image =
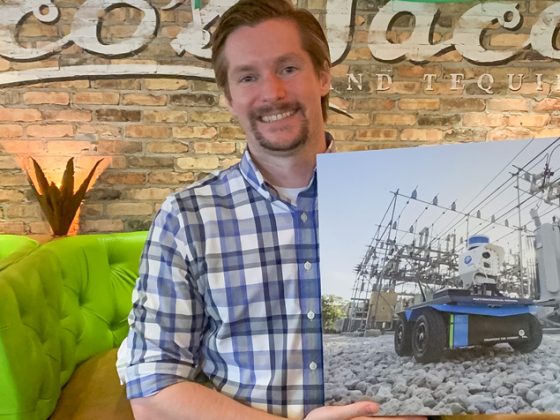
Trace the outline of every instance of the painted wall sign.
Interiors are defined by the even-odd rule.
[[[544,9],[531,29],[530,35],[524,43],[516,48],[505,50],[487,49],[482,44],[486,31],[497,21],[502,28],[514,31],[522,25],[522,16],[518,9],[519,3],[486,2],[473,6],[462,15],[454,28],[453,37],[449,40],[433,44],[433,31],[439,15],[439,10],[435,3],[418,3],[402,1],[392,1],[382,8],[372,20],[369,32],[369,47],[374,58],[383,61],[391,61],[406,58],[413,62],[424,62],[441,52],[454,48],[466,59],[477,64],[495,64],[507,61],[524,49],[530,46],[545,57],[560,59],[560,51],[554,47],[555,34],[560,20],[560,4],[554,4]],[[391,22],[402,14],[412,14],[415,19],[415,26],[410,37],[400,44],[395,44],[386,39]]]
[[[196,66],[152,64],[118,64],[118,58],[136,54],[159,36],[159,11],[146,0],[87,0],[78,7],[73,17],[69,33],[58,40],[30,47],[19,44],[16,34],[20,27],[31,14],[42,24],[56,25],[61,10],[50,0],[12,0],[3,3],[0,18],[0,56],[10,61],[38,62],[55,55],[74,44],[91,54],[111,59],[111,63],[60,66],[55,68],[45,67],[0,73],[0,86],[30,82],[107,75],[123,76],[146,75],[189,77],[213,80],[213,72],[206,66]],[[522,51],[531,48],[544,57],[554,60],[560,59],[560,51],[554,44],[560,22],[560,2],[544,8],[532,26],[526,39],[517,46],[505,49],[492,49],[485,47],[484,39],[497,23],[503,29],[514,32],[519,30],[524,21],[517,2],[503,2],[485,1],[474,5],[464,12],[455,24],[451,38],[434,43],[434,29],[442,14],[438,4],[394,0],[386,3],[372,19],[368,32],[368,46],[373,59],[382,62],[409,60],[414,63],[426,63],[439,54],[454,49],[474,65],[497,65],[511,60]],[[193,18],[169,43],[177,56],[187,53],[201,60],[210,59],[210,30],[223,12],[233,4],[236,0],[211,0],[201,8],[194,0],[190,5]],[[350,49],[354,28],[356,0],[326,0],[325,25],[333,63],[341,63]],[[100,39],[99,28],[102,24],[101,17],[111,9],[129,7],[143,12],[133,34],[119,42],[105,43]],[[402,15],[414,16],[414,26],[409,37],[400,43],[394,43],[388,36],[393,22]],[[482,91],[490,94],[492,81],[482,78],[478,82]],[[173,0],[161,10],[169,10],[181,7],[184,0]],[[427,79],[429,91],[430,75],[424,75]]]
[[[525,83],[531,83],[534,87],[535,92],[540,92],[544,91],[544,81],[542,73],[538,73],[531,76],[521,73],[507,73],[503,79],[498,80],[490,73],[483,73],[473,81],[482,92],[490,95],[494,94],[494,86],[498,84],[505,85],[510,92],[515,92],[520,91]],[[390,90],[393,84],[393,78],[390,74],[384,73],[377,73],[375,75],[374,91],[379,92],[385,92]],[[451,73],[446,81],[449,85],[449,91],[459,91],[464,89],[466,79],[464,73]],[[347,91],[363,90],[364,82],[363,74],[348,73],[347,76]],[[425,73],[422,78],[422,88],[424,92],[430,92],[434,91],[434,84],[440,81],[437,74],[433,73]],[[560,91],[560,74],[557,74],[549,83],[554,91]]]

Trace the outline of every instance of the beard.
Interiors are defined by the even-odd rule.
[[[266,137],[258,128],[258,123],[266,124],[260,119],[264,115],[279,114],[291,111],[300,112],[305,115],[304,109],[302,105],[298,103],[290,103],[274,106],[265,106],[252,111],[249,116],[251,131],[254,137],[263,149],[275,152],[287,152],[295,150],[301,147],[307,142],[309,135],[309,126],[308,121],[305,117],[300,125],[299,130],[290,141],[276,142],[271,139]]]

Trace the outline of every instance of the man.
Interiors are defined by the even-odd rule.
[[[375,403],[363,402],[341,407],[323,407],[323,382],[317,227],[316,155],[328,150],[332,142],[324,130],[330,85],[328,45],[320,25],[308,11],[294,8],[288,1],[242,0],[223,15],[213,38],[213,64],[218,84],[224,90],[229,107],[247,134],[247,149],[240,163],[169,197],[163,204],[153,223],[143,255],[130,318],[130,334],[119,350],[118,373],[125,383],[134,413],[138,419],[230,419],[264,419],[278,416],[315,419],[346,419],[374,414],[378,407]],[[201,374],[210,381],[213,389],[195,382]]]

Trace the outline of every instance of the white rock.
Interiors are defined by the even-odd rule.
[[[341,404],[364,399],[380,401],[385,415],[411,414],[405,403],[411,401],[418,409],[414,414],[428,415],[493,413],[526,413],[546,411],[560,412],[560,407],[554,405],[555,401],[560,401],[560,336],[544,335],[541,347],[537,351],[527,354],[515,353],[508,344],[497,345],[490,351],[486,349],[469,349],[450,352],[449,357],[440,363],[418,364],[410,357],[398,357],[394,352],[392,335],[386,334],[378,337],[355,337],[332,335],[325,339],[325,393],[327,402]],[[541,369],[535,369],[540,364]]]

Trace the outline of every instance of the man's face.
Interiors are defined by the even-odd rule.
[[[327,94],[330,88],[330,76],[327,69],[318,75],[308,54],[302,47],[299,33],[296,24],[290,21],[272,18],[253,27],[242,27],[233,32],[227,40],[224,51],[228,66],[228,81],[231,98],[229,106],[248,136],[249,149],[254,153],[294,154],[310,141],[324,142],[321,97]]]

